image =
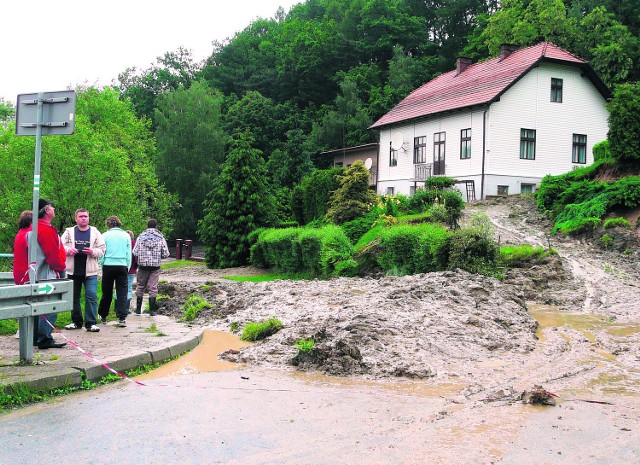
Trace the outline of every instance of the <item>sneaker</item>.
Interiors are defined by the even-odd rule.
[[[100,330],[100,328],[96,325],[95,324],[88,327],[86,328],[87,332],[99,332]]]
[[[100,317],[101,320],[101,324],[107,324],[107,317]]]
[[[64,328],[67,330],[75,330],[80,329],[83,327],[80,325],[78,325],[74,323],[73,323],[66,325]]]
[[[119,327],[125,327],[127,326],[126,323],[125,319],[120,319],[117,325]]]

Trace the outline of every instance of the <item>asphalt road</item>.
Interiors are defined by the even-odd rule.
[[[639,434],[637,410],[614,409],[607,405],[577,404],[561,407],[534,407],[526,405],[458,405],[437,394],[438,390],[428,392],[412,383],[377,383],[354,380],[332,382],[316,377],[294,377],[278,372],[239,370],[176,376],[144,381],[150,385],[142,387],[125,382],[16,411],[0,417],[0,465],[53,463],[96,464],[445,464],[635,464],[640,463]]]

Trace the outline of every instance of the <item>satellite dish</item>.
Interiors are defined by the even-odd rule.
[[[398,151],[402,149],[406,151],[404,148],[405,142],[402,133],[397,133],[391,137],[391,146],[392,150]]]
[[[370,170],[373,162],[371,158],[367,158],[364,163],[365,167]]]

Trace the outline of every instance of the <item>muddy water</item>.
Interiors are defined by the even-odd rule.
[[[238,350],[244,347],[251,345],[251,343],[243,341],[233,334],[223,331],[205,330],[201,343],[193,350],[187,354],[137,378],[138,379],[153,379],[182,374],[190,374],[237,369],[238,364],[218,359],[220,354],[228,350]]]

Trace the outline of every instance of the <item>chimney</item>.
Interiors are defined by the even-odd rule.
[[[503,60],[519,49],[519,46],[510,44],[504,44],[502,45],[501,46],[501,53],[499,58],[499,62]]]
[[[473,64],[473,60],[471,58],[465,57],[458,57],[456,63],[456,76],[460,75],[463,72],[472,64]]]

